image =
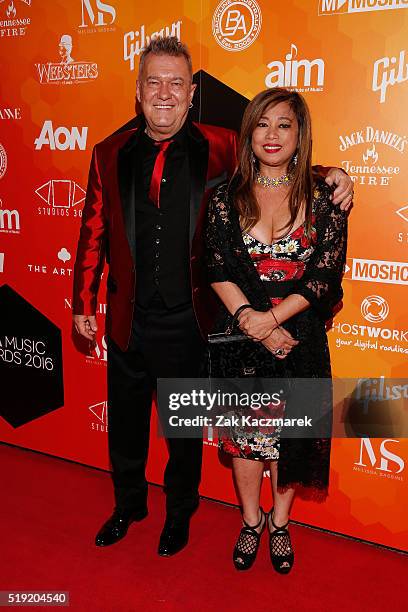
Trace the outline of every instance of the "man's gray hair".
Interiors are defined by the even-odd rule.
[[[160,55],[167,55],[175,57],[184,57],[187,63],[191,78],[192,78],[192,61],[190,53],[187,46],[179,41],[177,37],[173,36],[167,36],[165,37],[158,37],[151,40],[149,44],[145,47],[140,56],[139,65],[138,78],[140,79],[144,66],[145,61],[149,54]]]

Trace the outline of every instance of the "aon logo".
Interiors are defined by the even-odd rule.
[[[51,120],[46,120],[43,125],[40,135],[34,140],[36,150],[40,150],[44,146],[48,146],[52,150],[73,150],[77,148],[81,150],[85,150],[86,146],[88,127],[82,127],[81,128],[75,127],[70,128],[63,127],[59,127],[54,130],[53,125]]]

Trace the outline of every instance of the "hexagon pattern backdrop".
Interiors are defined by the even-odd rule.
[[[266,87],[283,85],[303,92],[311,108],[314,125],[314,161],[344,168],[355,181],[356,205],[351,215],[344,304],[329,333],[334,377],[377,377],[380,386],[388,378],[403,378],[407,373],[408,336],[405,304],[408,267],[404,261],[408,240],[408,204],[405,187],[408,159],[406,110],[408,87],[407,50],[408,7],[405,2],[372,0],[179,0],[144,3],[114,0],[0,0],[0,60],[1,64],[0,127],[0,364],[3,372],[0,417],[0,440],[98,467],[109,469],[107,450],[106,344],[102,329],[106,305],[102,283],[98,313],[100,329],[94,351],[72,334],[71,317],[72,270],[92,146],[135,117],[135,82],[140,51],[152,35],[171,32],[189,45],[193,56],[195,79],[199,85],[192,116],[205,122],[238,128],[247,99]],[[330,496],[324,504],[298,500],[293,509],[294,520],[403,550],[408,550],[406,474],[407,443],[390,427],[382,438],[338,439],[333,442]],[[206,438],[201,494],[236,504],[229,468],[220,464],[215,442]],[[153,424],[148,479],[160,484],[167,451]],[[266,482],[262,499],[265,507],[271,503]]]

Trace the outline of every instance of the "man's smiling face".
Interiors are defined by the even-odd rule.
[[[147,56],[137,83],[137,98],[141,105],[143,113],[146,119],[149,135],[156,140],[161,140],[173,136],[182,126],[186,119],[196,86],[192,83],[188,64],[184,56],[157,55],[152,53]]]

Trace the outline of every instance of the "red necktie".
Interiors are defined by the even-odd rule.
[[[166,154],[169,145],[174,141],[170,140],[158,142],[154,144],[159,147],[159,152],[156,158],[152,175],[149,192],[149,198],[159,209],[160,205],[160,190]]]

